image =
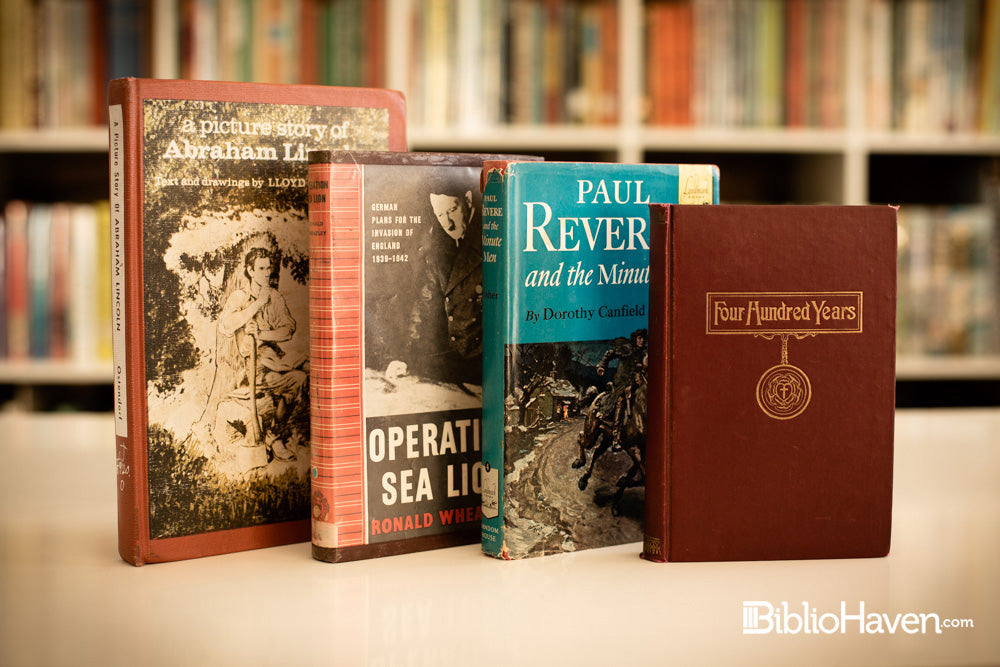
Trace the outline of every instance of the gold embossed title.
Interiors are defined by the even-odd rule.
[[[779,363],[764,371],[757,383],[756,390],[757,403],[765,415],[776,420],[789,420],[801,415],[807,408],[812,398],[812,385],[806,372],[789,362],[788,345],[790,338],[801,340],[823,334],[861,333],[863,324],[863,293],[858,291],[839,292],[710,292],[706,294],[706,334],[749,334],[766,340],[781,339],[781,358]]]

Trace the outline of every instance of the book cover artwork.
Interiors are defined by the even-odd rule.
[[[307,518],[309,511],[308,229],[306,219],[307,152],[311,147],[380,148],[387,144],[389,121],[387,109],[156,99],[144,99],[143,280],[145,369],[148,409],[149,538],[158,539]]]
[[[310,165],[310,216],[313,238],[313,347],[318,377],[313,398],[315,432],[312,475],[314,555],[320,560],[340,561],[477,541],[481,511],[482,287],[480,160],[471,167],[467,158],[462,165],[314,163]]]
[[[520,558],[639,541],[642,537],[648,329],[649,247],[648,202],[686,199],[695,203],[715,203],[718,196],[718,171],[713,166],[550,164],[512,164],[488,174],[484,195],[484,264],[487,277],[487,330],[498,338],[486,346],[484,414],[483,550],[503,558]]]
[[[651,562],[868,557],[886,555],[891,539],[895,353],[897,227],[896,211],[888,206],[652,206],[651,251],[649,390],[650,413],[661,417],[649,422],[644,554]]]

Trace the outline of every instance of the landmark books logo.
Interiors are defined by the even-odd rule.
[[[805,601],[798,605],[791,605],[785,601],[776,606],[766,601],[743,601],[743,635],[783,634],[787,635],[830,634],[869,634],[878,635],[902,633],[911,635],[941,634],[946,630],[975,628],[973,619],[942,618],[936,613],[918,613],[912,612],[891,614],[884,612],[869,611],[862,600],[855,608],[848,609],[848,602],[841,601],[839,612],[820,612]]]

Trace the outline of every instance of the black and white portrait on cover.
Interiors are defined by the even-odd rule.
[[[244,256],[242,274],[233,291],[227,296],[218,320],[216,378],[206,411],[210,420],[213,406],[215,414],[212,432],[217,447],[234,445],[264,446],[267,461],[296,459],[295,447],[302,434],[295,432],[287,418],[301,402],[307,376],[303,368],[307,357],[299,350],[285,350],[293,339],[297,326],[277,283],[278,270],[271,251],[264,247],[254,246]]]
[[[383,414],[480,407],[482,394],[482,267],[480,203],[476,168],[410,167],[417,174],[409,184],[373,182],[367,192],[389,192],[394,200],[413,232],[404,238],[394,255],[406,257],[406,261],[381,263],[369,258],[366,294],[369,323],[366,338],[366,400]]]
[[[257,470],[280,474],[288,465],[308,469],[308,290],[305,278],[306,254],[281,226],[255,227],[247,215],[247,225],[237,229],[227,244],[218,246],[218,219],[213,225],[190,221],[175,234],[165,260],[182,285],[180,310],[190,324],[199,360],[184,376],[184,392],[162,396],[162,416],[164,424],[176,419],[177,433],[185,433],[183,420],[192,425],[185,440],[190,451],[206,458],[218,472],[231,475]],[[158,401],[151,398],[151,412]]]
[[[266,104],[233,101],[156,99],[143,102],[143,182],[141,239],[143,332],[124,332],[129,345],[141,345],[144,370],[150,536],[155,539],[306,519],[310,508],[309,450],[309,241],[305,184],[310,139],[289,137],[288,130],[306,127],[327,129],[327,147],[377,149],[388,146],[388,116],[385,108]],[[329,128],[350,128],[350,133],[334,141]]]

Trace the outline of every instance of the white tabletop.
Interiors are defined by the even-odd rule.
[[[884,559],[688,564],[653,564],[638,558],[639,544],[512,562],[493,561],[471,546],[344,564],[314,562],[305,544],[136,568],[121,561],[116,553],[113,424],[110,415],[0,415],[0,665],[162,665],[358,664],[391,665],[868,664],[919,665],[1000,664],[1000,411],[994,410],[898,411],[892,553]],[[746,634],[743,623],[762,630],[777,619],[793,629],[804,620],[797,633]],[[882,632],[860,631],[859,613],[880,618]],[[750,609],[768,611],[752,602],[767,602],[777,611],[754,620]],[[973,628],[944,628],[951,619],[972,621]]]

